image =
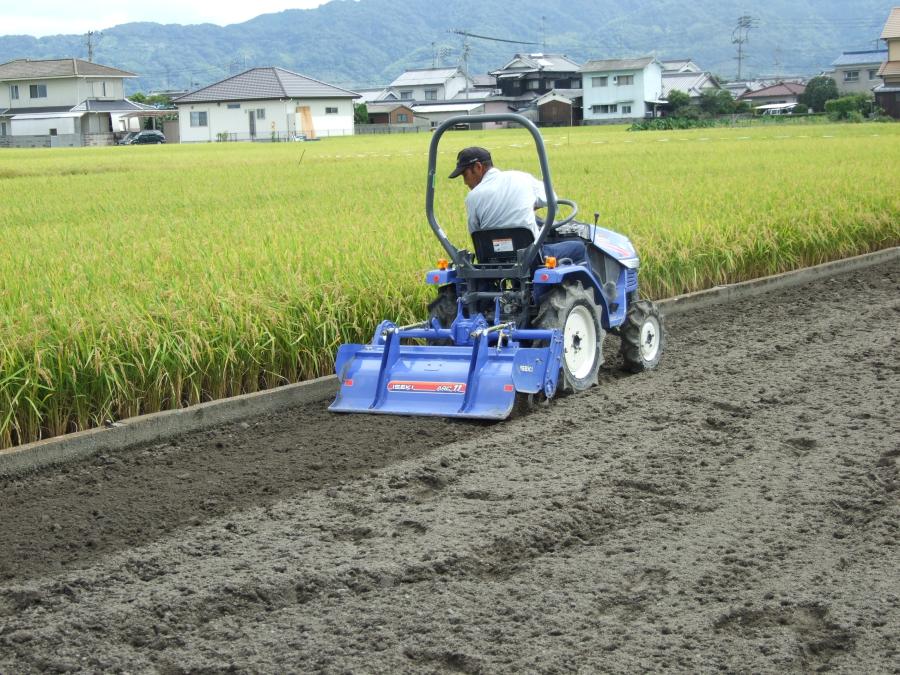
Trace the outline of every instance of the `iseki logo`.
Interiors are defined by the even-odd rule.
[[[442,382],[412,381],[390,381],[387,385],[388,391],[393,392],[428,393],[453,394],[464,394],[466,391],[466,383]]]

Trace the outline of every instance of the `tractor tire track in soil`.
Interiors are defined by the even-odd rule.
[[[895,261],[850,274],[668,319],[668,350],[658,371],[629,377],[617,371],[615,338],[609,340],[600,386],[499,424],[433,419],[327,414],[324,402],[204,433],[0,480],[0,672],[221,670],[358,672],[779,671],[897,672],[900,654],[900,425],[896,411],[900,400],[900,263]]]

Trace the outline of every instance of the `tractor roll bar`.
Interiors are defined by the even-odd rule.
[[[434,200],[436,181],[437,150],[441,138],[446,130],[458,124],[464,124],[494,122],[511,122],[519,124],[528,130],[534,139],[540,165],[547,201],[547,218],[536,239],[526,250],[523,261],[526,270],[530,267],[548,233],[552,229],[557,209],[557,200],[553,190],[550,171],[545,146],[540,132],[533,122],[520,115],[511,113],[460,115],[447,119],[434,130],[429,149],[428,174],[426,189],[426,214],[431,227],[457,268],[472,266],[449,240],[446,234],[436,220],[434,212]]]

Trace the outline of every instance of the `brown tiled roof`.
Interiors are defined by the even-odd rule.
[[[0,64],[0,79],[5,81],[16,80],[69,77],[136,77],[134,73],[103,65],[74,58],[64,59],[40,60],[20,59]]]
[[[798,95],[803,93],[806,89],[806,85],[790,82],[780,82],[773,85],[755,91],[747,92],[741,95],[740,98],[745,99],[764,98],[773,96],[790,95]]]
[[[900,7],[894,7],[885,24],[882,32],[880,38],[885,39],[900,38]]]
[[[877,74],[882,77],[889,76],[896,76],[900,75],[900,61],[886,61],[881,66]]]

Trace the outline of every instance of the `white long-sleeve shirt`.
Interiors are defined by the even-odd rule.
[[[466,197],[466,205],[468,216],[468,226],[470,233],[478,230],[521,227],[531,228],[536,240],[538,233],[534,210],[547,205],[544,184],[528,173],[513,170],[501,171],[492,167],[484,175],[481,181]]]

